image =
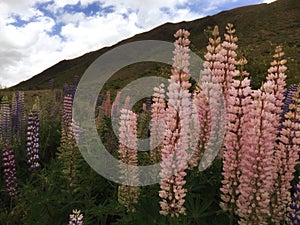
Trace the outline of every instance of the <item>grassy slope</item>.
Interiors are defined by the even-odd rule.
[[[207,40],[204,30],[209,26],[219,25],[222,34],[225,26],[229,21],[235,25],[239,39],[239,43],[241,51],[240,54],[245,55],[249,61],[247,69],[252,75],[255,86],[258,86],[264,78],[271,59],[273,50],[277,44],[282,44],[289,60],[288,83],[298,83],[300,79],[300,12],[300,0],[279,0],[271,4],[263,4],[244,7],[222,12],[216,15],[207,17],[189,22],[183,22],[175,24],[167,23],[152,30],[135,36],[129,39],[123,41],[111,47],[88,53],[78,58],[70,60],[64,60],[32,78],[15,86],[10,90],[30,90],[47,89],[49,80],[54,78],[56,88],[61,88],[64,83],[71,83],[73,75],[82,75],[88,66],[97,58],[108,50],[116,46],[133,41],[154,39],[158,40],[173,41],[173,34],[177,29],[182,28],[188,29],[191,33],[191,49],[202,57],[205,51]],[[120,88],[129,76],[132,80],[137,77],[153,75],[166,69],[150,63],[146,69],[144,65],[137,65],[132,65],[129,69],[125,69],[113,77],[109,86],[116,88]]]

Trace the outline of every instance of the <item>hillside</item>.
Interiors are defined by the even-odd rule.
[[[156,40],[173,41],[173,33],[180,28],[184,28],[190,31],[192,44],[191,49],[202,57],[207,43],[207,39],[204,30],[218,24],[223,35],[225,25],[229,22],[235,25],[239,39],[240,53],[248,59],[248,65],[247,69],[251,74],[255,84],[257,87],[265,76],[275,46],[279,44],[283,45],[288,61],[288,83],[298,83],[300,79],[300,0],[279,0],[273,3],[267,4],[252,5],[222,12],[213,16],[209,16],[189,22],[174,23],[167,23],[147,32],[139,34],[131,38],[122,41],[114,46],[108,47],[89,53],[77,58],[69,60],[64,60],[49,68],[30,79],[10,88],[12,90],[26,90],[49,89],[49,80],[53,79],[55,82],[55,87],[60,88],[66,83],[71,83],[74,76],[77,75],[81,76],[91,63],[102,54],[114,47],[126,43],[141,40]],[[130,70],[123,69],[117,77],[123,76],[123,80],[133,74],[137,77],[145,75],[145,67],[138,64],[130,66]],[[157,65],[149,65],[147,71],[147,75],[157,73],[159,69]],[[115,85],[116,89],[121,85]]]

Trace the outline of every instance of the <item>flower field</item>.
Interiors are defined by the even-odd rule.
[[[273,60],[259,89],[253,89],[251,75],[247,70],[247,57],[238,46],[238,39],[233,24],[227,24],[224,34],[220,34],[218,26],[210,30],[206,52],[198,80],[193,80],[190,71],[190,32],[181,28],[174,35],[173,64],[168,77],[168,84],[154,87],[152,96],[135,104],[133,108],[129,108],[130,96],[126,97],[126,102],[120,102],[121,90],[110,90],[100,93],[96,104],[95,115],[95,123],[100,139],[108,152],[120,161],[119,174],[122,184],[117,184],[99,175],[90,167],[81,154],[78,144],[82,140],[93,146],[92,141],[82,139],[82,134],[86,131],[72,118],[73,103],[80,78],[76,75],[72,84],[65,85],[63,90],[53,89],[53,79],[49,84],[49,95],[54,97],[46,99],[40,96],[31,96],[34,101],[27,101],[23,91],[6,94],[1,91],[0,135],[1,139],[0,224],[7,225],[63,225],[125,224],[132,225],[227,225],[300,224],[300,184],[299,178],[300,126],[300,83],[287,85],[288,65],[284,52],[284,46],[277,46],[273,51]],[[143,178],[138,170],[129,169],[155,164],[159,165],[159,172],[151,174],[161,181],[152,185],[130,185]],[[149,138],[150,151],[141,151],[138,140]],[[112,118],[120,114],[116,132],[114,132]]]

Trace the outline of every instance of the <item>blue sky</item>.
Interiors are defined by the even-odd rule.
[[[58,62],[64,59],[74,58],[86,53],[103,47],[112,45],[119,41],[148,30],[167,22],[173,22],[188,21],[200,18],[209,15],[213,15],[221,11],[252,4],[268,3],[275,0],[196,0],[192,1],[186,0],[69,0],[10,0],[8,1],[0,0],[0,83],[2,86],[9,87],[29,78]]]

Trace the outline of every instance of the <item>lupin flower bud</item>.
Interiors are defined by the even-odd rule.
[[[235,35],[234,37],[235,29],[233,28],[233,24],[228,23],[226,27],[226,34],[224,34],[225,40],[221,43],[222,49],[220,53],[223,57],[224,72],[223,73],[219,73],[217,77],[218,81],[221,85],[223,94],[226,102],[227,104],[228,98],[228,93],[227,93],[230,89],[233,81],[233,77],[236,72],[236,66],[237,62],[236,59],[237,55],[236,51],[238,47],[237,43],[238,39]]]
[[[276,118],[274,126],[279,127],[279,123],[282,112],[283,103],[284,99],[284,93],[286,90],[285,85],[286,87],[286,82],[285,80],[287,76],[286,77],[285,71],[288,69],[285,65],[287,61],[281,57],[284,56],[284,53],[281,46],[277,46],[275,50],[274,60],[275,61],[271,62],[271,66],[268,70],[267,82],[268,81],[270,81],[274,84],[273,93],[276,99],[275,104],[276,108],[275,109],[275,114]]]

